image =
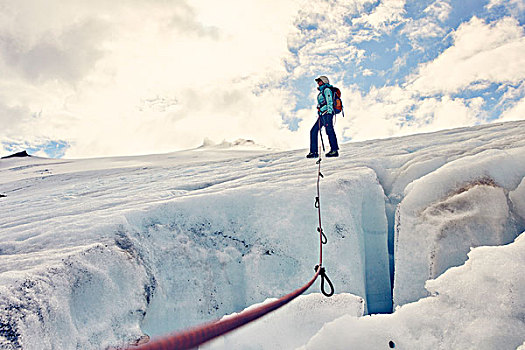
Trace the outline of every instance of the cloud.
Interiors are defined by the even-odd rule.
[[[399,133],[406,114],[414,103],[412,95],[399,87],[393,87],[373,88],[367,93],[363,93],[355,86],[349,86],[344,88],[343,104],[345,107],[345,118],[339,118],[339,126],[343,128],[343,135],[355,141],[361,141],[370,138],[379,138],[388,137]]]
[[[424,38],[431,38],[442,37],[446,32],[444,28],[440,24],[435,22],[432,18],[425,17],[425,18],[415,21],[409,23],[405,26],[403,30],[403,34],[406,34],[413,42],[417,48],[422,49],[424,48],[417,44],[417,40]]]
[[[397,135],[454,126],[471,125],[484,119],[490,106],[511,116],[520,113],[521,93],[516,92],[525,74],[523,28],[516,19],[490,15],[491,23],[474,17],[453,31],[446,23],[458,23],[456,4],[447,0],[428,1],[426,8],[400,0],[302,1],[261,0],[245,1],[180,0],[60,1],[19,0],[15,2],[2,2],[0,16],[0,123],[0,140],[28,146],[50,145],[59,140],[67,146],[66,157],[156,153],[198,147],[206,136],[216,143],[244,138],[272,147],[287,148],[307,147],[310,127],[316,119],[315,98],[317,93],[313,78],[324,73],[342,90],[348,118],[338,118],[337,131],[355,140]],[[400,81],[408,81],[402,85],[388,85]],[[494,0],[491,6],[505,6]],[[441,48],[453,42],[447,50]]]
[[[448,96],[422,98],[400,86],[387,86],[379,88],[372,88],[368,93],[364,93],[357,85],[346,86],[342,85],[343,97],[343,104],[345,108],[345,118],[337,116],[336,130],[338,134],[342,134],[344,138],[356,141],[405,135],[451,128],[476,125],[479,121],[484,102],[482,98],[455,98]],[[306,133],[311,126],[309,121],[301,124],[300,133]]]
[[[440,98],[430,98],[422,100],[418,105],[414,115],[418,132],[433,131],[458,127],[475,125],[479,121],[478,117],[480,113],[483,102],[482,98],[465,99],[461,98],[452,98],[448,96],[444,96]]]
[[[452,7],[450,4],[450,0],[437,0],[428,6],[424,11],[427,14],[438,19],[438,20],[442,22],[446,21],[449,17],[451,13],[452,9]]]
[[[506,8],[512,14],[516,16],[520,14],[522,14],[525,9],[525,1],[521,0],[490,0],[490,1],[486,6],[487,10],[491,10],[495,7],[502,6]]]
[[[8,149],[7,148],[6,149],[4,145],[0,143],[0,157],[2,157],[6,156],[10,154]]]
[[[521,82],[521,84],[516,87],[508,86],[505,92],[502,96],[499,102],[497,107],[501,107],[503,111],[500,116],[500,117],[495,120],[498,121],[525,120],[525,82]]]
[[[36,148],[50,142],[53,137],[57,136],[57,131],[61,127],[55,120],[49,120],[43,116],[43,111],[32,112],[27,106],[19,105],[7,105],[0,100],[0,125],[2,125],[0,132],[0,143],[5,146],[8,145],[15,147],[15,151],[19,151],[30,148]]]
[[[196,11],[190,6],[184,2],[179,2],[174,13],[173,13],[170,25],[177,29],[179,32],[185,33],[194,34],[199,37],[209,37],[213,39],[218,39],[220,35],[220,32],[219,28],[212,26],[208,26],[198,21],[197,18]]]
[[[292,133],[283,123],[280,111],[287,108],[288,91],[269,90],[259,95],[247,94],[241,85],[224,90],[215,85],[198,88],[194,87],[187,89],[177,97],[178,107],[168,110],[142,112],[132,109],[121,115],[116,115],[111,118],[97,120],[98,127],[94,128],[88,118],[82,118],[80,124],[75,128],[73,136],[75,143],[66,153],[66,157],[91,156],[99,154],[139,154],[172,151],[174,147],[187,148],[200,146],[206,136],[217,144],[223,140],[233,140],[241,136],[247,139],[255,139],[259,143],[272,147],[289,147],[293,138]],[[97,142],[94,134],[105,142]],[[250,88],[247,81],[245,87]],[[114,134],[118,129],[118,137]]]
[[[423,11],[424,16],[416,20],[406,21],[403,29],[401,33],[407,36],[412,42],[413,46],[423,51],[424,47],[417,42],[422,39],[442,37],[446,34],[446,29],[443,24],[449,17],[451,12],[452,8],[448,1],[438,0],[432,3],[427,7]]]
[[[57,36],[51,34],[43,35],[40,40],[27,47],[21,46],[17,38],[10,36],[3,36],[0,41],[4,43],[0,49],[7,65],[21,71],[26,78],[31,81],[42,81],[58,79],[74,84],[85,76],[92,68],[95,63],[102,57],[103,53],[97,43],[107,34],[105,24],[96,20],[87,22],[73,25]]]
[[[393,29],[405,21],[405,16],[406,12],[404,8],[406,1],[404,0],[382,0],[370,13],[366,13],[352,20],[352,24],[354,28],[363,27],[355,37],[353,38],[353,42],[367,41],[380,36],[386,33],[390,33]]]
[[[17,105],[13,106],[9,106],[1,102],[0,103],[0,118],[4,135],[7,134],[12,134],[20,125],[24,124],[28,124],[31,120],[31,114],[30,110],[26,107]]]
[[[33,83],[40,83],[59,79],[70,84],[74,84],[83,78],[103,55],[103,39],[111,36],[110,27],[106,21],[96,16],[90,16],[84,12],[81,6],[70,19],[66,18],[64,11],[72,4],[61,5],[53,1],[42,3],[21,0],[13,3],[4,3],[2,10],[3,17],[0,26],[0,60],[5,65],[4,69],[17,72],[24,78]],[[55,5],[55,11],[51,11]]]
[[[416,74],[411,77],[408,88],[424,94],[447,93],[455,93],[472,85],[481,82],[506,83],[517,83],[525,78],[525,39],[523,29],[515,19],[509,18],[504,18],[492,23],[486,23],[474,16],[469,22],[461,24],[454,34],[454,45],[447,49],[434,60],[420,65]]]
[[[348,67],[357,66],[364,59],[365,51],[353,44],[360,35],[370,38],[371,27],[364,29],[365,20],[361,16],[370,6],[377,8],[373,0],[338,1],[324,0],[315,0],[306,4],[295,16],[294,29],[288,36],[288,48],[290,53],[286,59],[286,66],[290,74],[288,81],[299,81],[306,78],[311,79],[316,75],[322,74],[329,75],[336,80],[348,74],[352,76],[353,72],[348,72]],[[360,24],[354,26],[353,22],[357,20]]]
[[[525,98],[522,98],[510,108],[506,110],[502,113],[501,117],[496,120],[496,121],[500,122],[502,121],[506,121],[525,120]]]
[[[296,1],[284,2],[273,0],[239,2],[235,0],[190,2],[181,0],[167,2],[151,1],[88,2],[78,1],[63,2],[54,0],[46,2],[22,0],[3,5],[0,24],[0,69],[2,76],[0,83],[0,125],[11,123],[12,128],[0,128],[0,139],[30,146],[51,140],[63,140],[68,143],[67,157],[138,154],[164,152],[199,146],[206,135],[220,142],[224,139],[251,138],[271,146],[290,146],[291,133],[282,122],[282,114],[289,114],[291,93],[274,87],[267,92],[257,92],[259,85],[280,80],[286,72],[281,60],[287,52],[287,34],[292,27],[292,19],[299,6]]]
[[[288,38],[289,48],[291,53],[286,61],[288,71],[292,74],[287,81],[297,82],[309,79],[316,75],[323,74],[330,76],[334,80],[343,80],[348,81],[358,79],[364,80],[368,78],[380,80],[386,75],[386,61],[379,43],[386,43],[385,47],[389,45],[382,38],[391,34],[394,29],[406,21],[405,1],[401,0],[371,1],[373,0],[345,1],[316,0],[298,12],[295,22],[295,30]],[[392,55],[393,50],[387,50]],[[380,67],[374,66],[376,62]],[[374,47],[378,50],[370,49]]]

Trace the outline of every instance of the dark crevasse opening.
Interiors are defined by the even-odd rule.
[[[393,296],[394,286],[395,264],[395,235],[396,227],[399,223],[396,217],[397,208],[402,199],[400,195],[396,193],[392,193],[392,184],[388,179],[389,175],[386,170],[379,167],[371,167],[375,173],[377,181],[382,189],[383,195],[382,208],[376,208],[377,214],[375,215],[384,215],[386,218],[386,239],[387,250],[386,248],[387,262],[385,267],[383,268],[388,276],[389,284],[388,282],[389,288],[388,294],[389,298],[389,307],[376,312],[379,313],[393,313]],[[369,309],[369,313],[372,313]]]
[[[395,236],[396,214],[396,209],[400,201],[396,200],[388,199],[385,207],[388,225],[388,242],[389,268],[390,280],[391,284],[392,294],[393,296],[394,280],[395,267],[394,250]]]
[[[363,222],[362,220],[364,238],[365,274],[367,309],[368,314],[385,313],[392,313],[392,280],[393,250],[390,246],[390,234],[388,216],[389,211],[385,207],[385,203],[382,198],[376,198],[372,195],[364,198],[362,210]]]

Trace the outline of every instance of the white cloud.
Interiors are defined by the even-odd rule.
[[[515,83],[525,79],[525,39],[523,29],[515,19],[509,18],[504,18],[494,23],[488,24],[475,17],[468,22],[461,25],[454,34],[454,45],[446,50],[433,61],[420,65],[417,73],[412,78],[408,88],[425,94],[442,93],[454,93],[480,82],[509,83]]]
[[[498,102],[498,107],[502,107],[504,110],[500,117],[496,121],[501,122],[499,121],[525,120],[525,82],[522,82],[519,86],[515,87],[510,86],[506,87],[506,91],[501,98],[499,104]]]
[[[407,61],[409,57],[409,55],[408,54],[404,54],[396,58],[392,66],[392,71],[397,73],[398,71],[399,73],[400,69],[407,65]]]
[[[351,20],[354,27],[364,26],[367,29],[362,29],[358,35],[353,36],[353,42],[358,42],[371,40],[373,38],[381,36],[383,34],[391,32],[391,30],[405,21],[404,17],[406,13],[404,7],[407,0],[383,0],[375,7],[371,13],[364,14],[358,18]]]
[[[1,143],[0,145],[0,157],[4,157],[9,155],[9,151],[5,148],[4,147]]]
[[[443,37],[446,33],[446,29],[442,23],[449,18],[452,8],[448,1],[438,0],[432,3],[423,11],[424,16],[417,20],[407,21],[402,33],[406,35],[412,42],[413,46],[419,49],[425,49],[418,44],[418,40],[428,38]]]
[[[177,108],[170,107],[169,112],[159,112],[151,111],[145,113],[130,108],[126,110],[122,108],[115,110],[112,118],[97,120],[101,124],[93,130],[89,118],[82,118],[78,127],[74,129],[76,144],[65,154],[69,157],[103,154],[130,154],[172,151],[175,144],[182,148],[198,147],[206,136],[217,143],[223,140],[234,140],[240,136],[247,139],[254,139],[259,143],[272,147],[290,147],[290,132],[283,124],[280,111],[286,111],[288,92],[274,90],[270,90],[258,96],[245,92],[251,88],[249,83],[222,89],[220,84],[200,88],[196,87],[189,88],[177,98],[182,105]],[[93,143],[93,133],[105,141],[102,143]],[[115,130],[118,130],[118,137],[115,137]]]
[[[445,95],[441,98],[431,98],[423,100],[419,103],[414,115],[418,131],[424,132],[473,125],[478,121],[478,117],[484,99],[476,98],[468,100],[459,98],[451,98]]]
[[[377,88],[362,93],[356,86],[344,86],[350,75],[360,72],[367,82],[381,79],[381,70],[373,66],[361,67],[366,55],[374,54],[379,63],[385,57],[364,49],[363,41],[383,38],[401,25],[405,25],[403,33],[415,41],[445,34],[444,23],[451,14],[450,3],[444,0],[433,1],[417,21],[410,21],[405,10],[405,0],[362,0],[344,1],[322,0],[252,0],[200,0],[86,1],[34,0],[0,1],[0,140],[31,146],[62,139],[72,144],[65,156],[76,157],[164,152],[199,146],[206,136],[216,143],[243,138],[272,147],[290,148],[307,147],[309,130],[315,120],[315,75],[325,74],[342,89],[348,118],[338,118],[337,131],[358,140],[473,124],[480,113],[481,100],[451,98],[452,94],[465,88],[483,90],[493,82],[518,84],[525,76],[523,29],[515,19],[507,18],[488,24],[476,18],[464,23],[452,34],[454,45],[440,54],[436,60],[422,64],[406,85]],[[393,73],[414,63],[402,37],[393,50],[397,52]],[[509,118],[522,112],[520,97],[509,97],[501,107]],[[301,102],[291,85],[304,83],[306,78],[313,86],[300,86]],[[299,121],[298,132],[291,132],[282,121]],[[307,107],[295,112],[295,102]]]
[[[17,70],[28,80],[33,82],[59,79],[73,84],[84,77],[103,54],[101,49],[97,45],[101,39],[108,34],[105,23],[94,19],[79,23],[73,23],[61,33],[57,35],[47,32],[34,42],[28,42],[14,34],[4,32],[0,37],[0,51],[7,68]]]
[[[483,99],[479,98],[465,99],[446,96],[425,98],[423,99],[399,86],[390,86],[372,89],[366,95],[355,86],[347,86],[342,89],[344,93],[343,102],[345,109],[345,118],[338,117],[337,128],[338,133],[342,130],[343,135],[355,141],[361,141],[373,138],[380,138],[435,131],[450,128],[475,125],[479,121],[479,117],[482,112]],[[302,130],[303,134],[308,130]]]
[[[303,8],[296,14],[294,23],[295,28],[288,37],[288,47],[292,53],[287,58],[287,62],[293,71],[293,77],[298,78],[307,75],[312,76],[321,73],[329,75],[342,70],[352,62],[358,62],[365,52],[347,43],[355,36],[348,22],[348,18],[359,14],[364,9],[364,5],[373,1],[371,0],[359,0],[339,2],[328,0],[315,0],[304,3]]]
[[[497,122],[504,121],[525,120],[525,98],[522,98],[510,108],[503,112],[500,118],[495,121],[499,121]]]
[[[523,0],[490,0],[490,1],[486,6],[486,8],[490,10],[495,7],[499,6],[503,6],[510,10],[511,14],[517,15],[521,13],[525,10],[525,1]]]
[[[443,36],[446,32],[444,28],[439,24],[435,22],[432,18],[425,17],[417,21],[410,22],[405,26],[402,33],[406,35],[413,41],[413,45],[420,49],[425,49],[417,44],[417,40],[424,38],[434,38]]]
[[[289,114],[288,91],[274,90],[255,96],[254,92],[259,84],[280,80],[286,73],[281,60],[288,52],[287,37],[299,5],[297,1],[264,0],[245,2],[236,0],[214,1],[207,0],[162,2],[156,1],[128,1],[110,2],[100,1],[22,1],[3,3],[0,25],[0,106],[5,113],[0,113],[0,125],[11,125],[0,129],[0,139],[35,144],[44,140],[66,140],[72,144],[66,155],[70,157],[161,152],[198,146],[205,136],[218,139],[252,138],[270,146],[290,147],[291,132],[282,125],[281,114]]]
[[[522,81],[519,85],[515,86],[508,86],[502,85],[498,90],[502,91],[504,92],[499,101],[498,107],[508,108],[510,104],[511,105],[525,96],[525,81]]]
[[[349,87],[344,89],[343,104],[345,107],[345,118],[339,118],[339,126],[344,129],[344,136],[351,138],[356,141],[360,141],[372,138],[383,138],[398,134],[400,132],[402,120],[405,114],[413,103],[412,96],[408,93],[398,87],[386,87],[379,89],[372,89],[368,94],[364,94],[355,87]]]
[[[424,12],[433,17],[436,17],[439,21],[443,22],[448,19],[452,10],[452,6],[450,5],[449,0],[437,0],[428,6],[424,11]]]

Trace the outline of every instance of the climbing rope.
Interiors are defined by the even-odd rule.
[[[327,243],[327,238],[322,229],[320,195],[320,180],[324,177],[321,172],[321,150],[324,151],[324,143],[321,132],[321,119],[319,116],[319,131],[321,138],[322,149],[320,149],[319,158],[316,163],[318,165],[317,186],[317,194],[314,205],[318,212],[318,220],[319,224],[317,231],[319,234],[319,262],[314,269],[315,273],[311,280],[303,286],[279,299],[252,309],[243,311],[237,315],[199,326],[161,338],[152,341],[138,347],[131,347],[127,350],[186,350],[193,349],[206,342],[223,335],[257,319],[285,305],[303,293],[321,276],[321,292],[327,297],[334,295],[334,286],[326,274],[326,271],[322,264],[323,260],[323,245]],[[326,282],[330,289],[327,293],[325,288]]]
[[[193,328],[186,331],[162,338],[151,342],[139,347],[140,350],[181,350],[192,349],[212,339],[225,334],[235,329],[259,318],[285,305],[306,291],[315,281],[321,273],[322,269],[317,269],[315,274],[309,282],[300,288],[275,301],[265,304],[253,309],[242,312],[238,315]]]
[[[316,186],[317,194],[315,200],[314,206],[318,212],[318,226],[317,231],[319,234],[320,247],[319,250],[319,264],[314,268],[317,272],[319,269],[319,274],[321,277],[321,292],[327,297],[331,297],[334,293],[334,287],[332,283],[326,274],[326,270],[323,266],[323,245],[328,243],[327,237],[322,227],[321,208],[320,183],[321,178],[325,178],[321,171],[322,154],[325,152],[325,148],[321,130],[321,118],[319,115],[318,122],[319,133],[321,140],[321,145],[319,151],[319,158],[316,163],[318,166],[317,182]],[[330,286],[330,291],[326,293],[325,286],[325,281]]]

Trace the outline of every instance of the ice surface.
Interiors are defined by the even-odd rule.
[[[508,194],[514,209],[514,212],[522,222],[522,226],[525,221],[525,176],[521,182],[519,186],[513,191]]]
[[[427,288],[432,296],[399,307],[393,314],[358,317],[347,315],[325,325],[301,350],[348,349],[389,349],[389,341],[394,343],[396,349],[475,349],[479,350],[506,349],[516,349],[525,340],[525,278],[523,278],[523,267],[525,263],[525,232],[513,243],[506,246],[474,248],[469,254],[469,259],[463,266],[452,268],[436,279],[427,282]]]
[[[463,263],[470,248],[482,245],[498,245],[511,242],[522,227],[516,224],[507,202],[511,202],[507,193],[517,188],[525,175],[525,148],[521,147],[510,150],[489,150],[476,155],[465,157],[448,163],[439,169],[411,183],[405,190],[405,196],[398,208],[398,229],[396,233],[396,271],[394,283],[394,304],[398,305],[417,300],[421,297],[427,295],[424,289],[425,281],[438,276],[451,266],[457,266]],[[515,197],[520,198],[519,191]]]
[[[64,259],[61,264],[33,274],[23,274],[10,285],[0,285],[0,348],[9,349],[22,347],[26,349],[90,349],[101,348],[120,343],[123,338],[138,337],[142,334],[139,321],[146,311],[147,305],[142,287],[145,283],[143,268],[130,259],[122,259],[122,254],[114,249],[99,245],[95,245],[86,249],[81,253]]]
[[[155,294],[143,323],[143,328],[149,335],[158,335],[243,309],[247,306],[265,300],[268,295],[284,295],[305,283],[314,273],[314,267],[318,260],[318,235],[315,229],[317,222],[312,195],[315,191],[315,184],[302,185],[294,180],[281,179],[279,186],[263,184],[182,198],[141,214],[135,213],[127,214],[127,223],[121,226],[117,244],[131,254],[138,256],[154,279]],[[391,289],[388,271],[386,225],[383,193],[373,172],[365,167],[349,171],[345,179],[327,178],[324,183],[323,216],[330,224],[324,227],[332,234],[323,261],[334,284],[338,285],[338,292],[349,292],[364,296],[375,309],[389,310],[391,306]],[[173,278],[173,271],[177,271],[177,277]]]
[[[304,158],[305,151],[273,152],[246,141],[235,144],[207,145],[199,149],[162,155],[79,160],[59,160],[36,158],[0,160],[0,232],[0,348],[22,348],[95,349],[133,343],[145,333],[155,336],[241,311],[251,305],[292,291],[310,279],[318,259],[317,211],[314,207],[317,168],[313,162]],[[323,263],[338,293],[350,293],[365,300],[365,314],[391,310],[392,286],[395,271],[394,297],[405,295],[398,304],[426,296],[425,281],[465,262],[470,246],[507,243],[525,229],[524,208],[525,122],[512,122],[392,139],[343,144],[340,158],[322,161],[321,202],[323,227],[329,241],[324,247]],[[363,335],[415,304],[407,304],[391,316],[377,315],[360,318],[352,311],[342,318],[363,326]],[[323,325],[312,322],[312,328],[290,331],[290,339],[281,339],[282,344],[302,345]],[[289,315],[282,315],[246,334],[269,334],[273,322],[287,324]],[[443,317],[434,309],[417,307],[413,314],[424,313],[429,319]],[[311,310],[323,310],[323,302],[313,297],[306,302]],[[335,309],[328,305],[324,329],[340,314],[330,314]],[[493,289],[489,278],[477,287],[488,293]],[[482,318],[483,327],[499,327],[500,322]],[[432,332],[432,322],[419,324],[421,333]],[[450,327],[455,328],[467,318],[451,318]],[[234,333],[221,340],[227,345],[236,341]],[[457,307],[441,298],[444,309]],[[403,344],[403,333],[394,340]],[[318,292],[318,283],[308,293]],[[384,341],[391,335],[386,327]],[[384,346],[382,335],[377,341]]]
[[[200,347],[203,350],[242,349],[246,350],[267,349],[294,349],[304,344],[304,340],[312,337],[328,322],[345,315],[350,315],[356,317],[362,316],[364,311],[364,299],[353,295],[344,293],[335,295],[331,298],[326,298],[320,293],[315,293],[299,297],[282,308],[258,321]]]

